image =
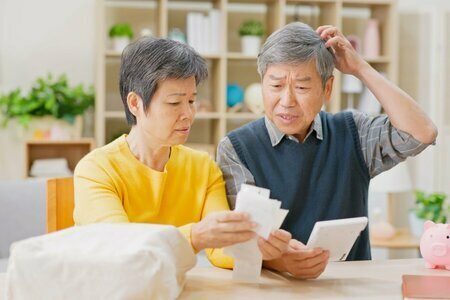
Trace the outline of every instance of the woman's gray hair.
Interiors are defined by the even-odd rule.
[[[127,97],[130,92],[134,92],[141,97],[143,101],[144,109],[147,110],[152,98],[161,82],[167,79],[184,79],[194,76],[197,85],[208,77],[208,71],[206,61],[192,48],[185,44],[171,40],[151,37],[143,37],[129,45],[125,49],[122,54],[120,73],[120,92],[125,111],[128,125],[136,125],[136,117],[130,112],[127,102]]]
[[[321,79],[324,88],[328,79],[332,76],[334,68],[334,55],[331,49],[325,48],[325,41],[309,26],[300,22],[295,22],[287,25],[276,31],[269,36],[260,51],[257,62],[258,68],[258,72],[262,79],[265,74],[269,66],[275,64],[299,64],[307,62],[312,59],[316,59],[316,67]]]

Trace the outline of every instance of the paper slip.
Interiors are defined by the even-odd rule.
[[[243,184],[240,191],[237,195],[235,211],[246,212],[250,215],[252,221],[259,225],[254,231],[264,239],[268,239],[271,232],[279,228],[283,222],[289,210],[281,209],[281,202],[270,198],[270,190],[249,185]],[[224,248],[224,253],[233,257],[234,259],[233,279],[242,282],[259,282],[262,264],[262,255],[258,247],[256,238],[249,241]]]

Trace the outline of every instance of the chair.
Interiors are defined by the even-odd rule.
[[[73,177],[66,178],[55,178],[47,180],[47,233],[53,232],[74,226],[73,214],[74,208],[74,194]]]

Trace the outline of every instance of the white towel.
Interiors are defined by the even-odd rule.
[[[97,224],[75,227],[50,234],[21,241],[13,244],[7,272],[6,285],[6,299],[174,299],[179,296],[185,281],[185,273],[195,265],[196,258],[189,243],[175,227],[169,226],[131,223],[133,224]]]

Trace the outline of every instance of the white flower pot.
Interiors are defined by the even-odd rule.
[[[130,43],[130,39],[127,37],[115,37],[113,38],[112,39],[113,49],[114,51],[122,53],[125,47]]]
[[[17,135],[20,140],[24,141],[30,139],[41,139],[58,140],[77,139],[81,138],[83,126],[83,120],[82,116],[76,116],[73,124],[72,124],[60,119],[57,119],[51,116],[47,116],[43,117],[33,117],[26,128],[19,124],[15,124],[18,131]]]
[[[242,51],[244,54],[251,55],[255,55],[255,56],[259,54],[261,43],[261,37],[257,36],[242,36],[241,39],[241,43]]]
[[[418,218],[417,217],[413,211],[409,212],[409,219],[411,234],[416,237],[420,238],[422,236],[424,229],[423,231],[424,222],[426,221]]]

